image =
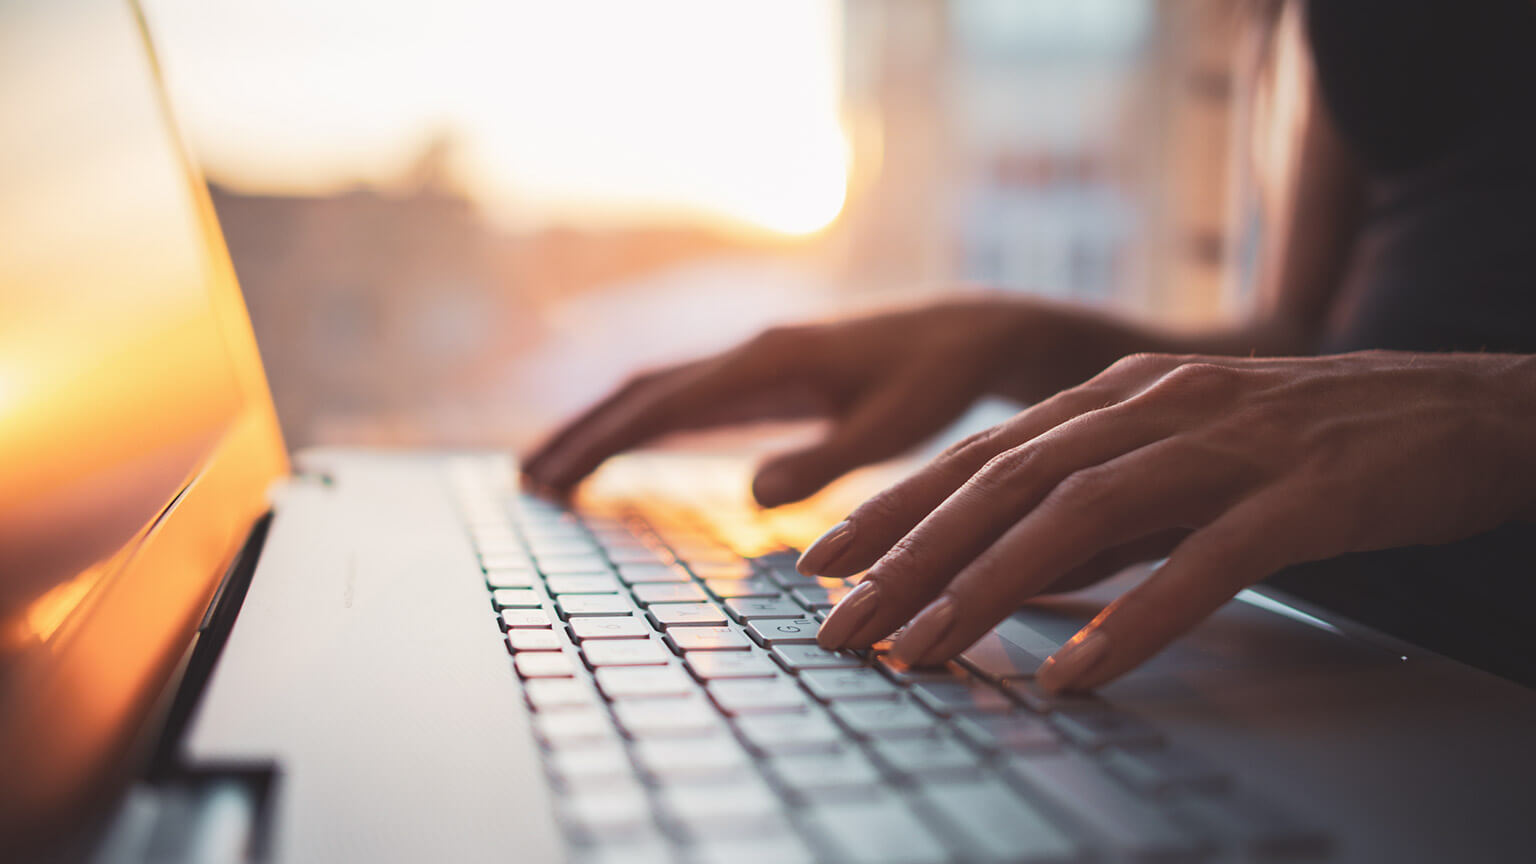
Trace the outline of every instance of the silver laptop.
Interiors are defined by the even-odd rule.
[[[1094,695],[1051,700],[1033,685],[1031,671],[1136,573],[1082,596],[1024,609],[946,668],[903,670],[876,652],[834,655],[814,646],[814,630],[848,585],[798,576],[792,566],[805,523],[732,508],[704,493],[717,466],[684,457],[631,459],[625,488],[578,514],[520,493],[513,462],[503,455],[316,450],[288,462],[248,321],[201,179],[176,141],[141,21],[125,4],[75,0],[0,10],[0,635],[0,856],[8,860],[369,862],[644,861],[732,862],[1526,861],[1536,854],[1536,698],[1530,691],[1266,592],[1249,591],[1144,668]]]

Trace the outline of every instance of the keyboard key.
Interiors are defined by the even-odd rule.
[[[816,619],[801,617],[782,619],[761,619],[748,621],[745,628],[748,635],[759,644],[768,647],[775,645],[796,643],[813,644],[820,625]]]
[[[720,600],[735,598],[780,598],[784,593],[776,584],[763,577],[741,579],[707,579],[704,584],[711,595]]]
[[[519,553],[512,554],[481,555],[481,566],[488,573],[494,570],[520,570],[532,567],[532,563],[527,555]]]
[[[725,607],[732,617],[742,623],[762,619],[800,619],[805,617],[806,613],[804,609],[788,599],[776,598],[752,597],[754,598],[733,598],[725,601]]]
[[[1162,743],[1162,736],[1157,730],[1137,718],[1121,712],[1105,710],[1092,710],[1072,713],[1059,711],[1052,714],[1051,721],[1062,735],[1078,746],[1090,750],[1099,750],[1112,746],[1121,747],[1154,746]]]
[[[1104,765],[1115,775],[1143,793],[1153,795],[1176,789],[1213,791],[1226,788],[1229,780],[1222,772],[1190,753],[1167,749],[1148,749],[1130,750],[1111,748],[1103,754]]]
[[[800,587],[816,587],[820,584],[817,578],[800,574],[792,564],[785,566],[776,566],[766,569],[767,577],[786,589]]]
[[[543,602],[542,598],[538,592],[530,589],[498,589],[491,592],[493,604],[499,609],[516,608],[539,608]]]
[[[599,552],[596,544],[577,533],[558,536],[530,536],[528,545],[536,561],[540,563],[550,559],[593,557]]]
[[[561,596],[556,599],[556,605],[563,617],[570,618],[582,616],[627,616],[633,613],[634,607],[625,596],[614,594],[570,594]]]
[[[936,718],[913,702],[904,701],[852,700],[831,703],[830,710],[837,719],[854,734],[863,737],[889,737],[928,734],[938,725]]]
[[[650,803],[642,789],[632,786],[616,788],[592,788],[576,790],[560,799],[557,813],[565,829],[587,842],[626,838],[646,832],[652,824]]]
[[[514,652],[527,651],[559,651],[567,644],[562,635],[551,629],[514,629],[507,631],[507,640],[510,650]]]
[[[819,586],[805,586],[793,588],[791,592],[795,599],[807,607],[812,608],[830,609],[850,592],[851,587],[846,585],[831,587]]]
[[[1046,692],[1032,679],[1009,679],[1001,682],[1001,686],[1011,695],[1031,711],[1042,714],[1049,713],[1059,709],[1083,711],[1108,708],[1105,702],[1090,694],[1061,694],[1053,695]]]
[[[1138,859],[1163,859],[1193,855],[1200,851],[1200,845],[1153,807],[1117,786],[1087,757],[1073,751],[1063,751],[1059,753],[1012,757],[1005,767],[1034,793],[1072,815],[1088,829],[1096,844],[1102,844],[1115,857]]]
[[[807,823],[827,844],[833,852],[832,859],[847,864],[939,864],[950,860],[950,856],[941,842],[904,803],[894,797],[881,800],[848,802],[823,802],[806,810]]]
[[[952,737],[941,736],[876,741],[872,748],[874,753],[890,772],[906,778],[965,777],[977,775],[980,771],[980,761],[974,751]]]
[[[883,778],[872,762],[858,748],[848,748],[836,752],[781,756],[770,759],[765,764],[769,772],[784,786],[804,797],[811,797],[818,793],[833,792],[854,792],[881,785]]]
[[[723,626],[695,626],[691,627],[676,627],[667,631],[666,641],[676,652],[683,653],[691,651],[748,651],[751,646],[748,640],[738,632]]]
[[[1014,710],[1014,702],[996,688],[977,681],[955,678],[942,681],[923,681],[912,684],[912,695],[936,713],[946,716],[958,714],[989,713],[1006,713]]]
[[[1016,862],[1022,864],[1075,861],[1080,860],[1081,852],[1073,840],[1054,827],[1046,817],[1001,782],[989,780],[973,782],[946,782],[922,787],[920,793],[928,805],[979,860]]]
[[[692,737],[721,731],[724,722],[713,706],[700,696],[693,695],[688,697],[628,700],[616,702],[613,707],[614,716],[625,733],[635,738],[666,737]]]
[[[802,839],[792,833],[769,836],[729,837],[719,838],[698,838],[692,849],[693,856],[690,860],[701,862],[729,862],[733,864],[813,864],[817,859]]]
[[[679,562],[691,568],[723,564],[730,565],[743,559],[731,549],[709,542],[701,543],[683,543],[673,542],[669,536],[668,543]]]
[[[850,652],[824,650],[815,644],[783,644],[772,647],[771,654],[785,669],[793,673],[806,670],[859,668],[865,665],[864,659]]]
[[[605,551],[609,560],[620,570],[627,567],[652,565],[661,566],[671,566],[672,559],[669,553],[636,543],[637,544],[605,545]]]
[[[700,563],[689,567],[698,578],[707,582],[714,580],[745,580],[753,578],[756,574],[750,563],[744,560],[738,560],[726,563]]]
[[[536,574],[530,569],[493,569],[485,574],[486,584],[493,589],[533,588],[537,580]]]
[[[703,590],[699,586],[691,583],[671,584],[637,584],[632,589],[635,599],[640,603],[647,606],[657,603],[682,603],[701,602],[707,599]]]
[[[536,711],[562,711],[596,705],[600,702],[597,695],[588,682],[566,679],[536,679],[523,682],[524,697]]]
[[[634,769],[621,746],[615,744],[608,746],[557,749],[547,754],[545,763],[550,773],[570,787],[585,784],[590,788],[593,781],[631,781]]]
[[[663,738],[639,740],[634,745],[635,760],[645,771],[661,780],[741,774],[749,765],[746,753],[734,738],[723,734],[704,738],[672,739]]]
[[[672,564],[654,563],[624,563],[618,565],[617,569],[620,580],[629,585],[660,583],[691,583],[691,577],[687,571]]]
[[[953,667],[946,665],[927,667],[909,667],[888,653],[877,653],[873,665],[889,678],[899,684],[905,686],[921,681],[951,681],[957,673]],[[883,652],[889,649],[876,647]]]
[[[543,609],[509,609],[501,612],[500,617],[503,629],[526,628],[550,628],[554,623],[548,611]]]
[[[582,644],[581,653],[588,664],[594,667],[664,665],[670,661],[671,655],[660,643],[646,639],[612,639],[608,640],[591,640]]]
[[[608,564],[600,555],[593,554],[580,556],[538,559],[537,564],[539,571],[547,577],[570,575],[603,575],[612,572]]]
[[[513,657],[518,673],[524,678],[550,678],[571,677],[575,670],[575,665],[570,656],[563,653],[540,652],[518,653]]]
[[[619,582],[612,575],[572,575],[570,576],[549,576],[546,581],[547,590],[553,595],[582,594],[596,594],[617,593],[621,588]]]
[[[611,742],[617,737],[612,722],[607,712],[597,708],[580,710],[538,714],[533,718],[535,732],[546,745],[557,747]]]
[[[723,625],[727,623],[725,615],[714,605],[707,603],[667,603],[653,605],[648,608],[648,615],[658,627],[664,627],[702,625]]]
[[[995,681],[1019,678],[1033,678],[1036,670],[1045,658],[1024,649],[994,631],[988,633],[972,646],[958,656],[960,663],[988,680]]]
[[[572,617],[569,622],[571,633],[578,641],[600,639],[631,638],[647,637],[653,631],[649,623],[643,619],[631,615],[619,617],[595,616],[584,616]]]
[[[1059,735],[1043,719],[1027,714],[987,714],[983,715],[957,717],[954,722],[954,729],[974,746],[990,751],[997,750],[1012,752],[1049,751],[1060,747]]]
[[[668,784],[660,790],[659,803],[669,814],[673,821],[689,827],[704,827],[704,833],[719,834],[701,823],[711,823],[717,828],[734,830],[744,821],[755,822],[765,817],[772,818],[782,814],[782,806],[779,800],[761,779],[749,775],[722,782]]]
[[[735,726],[754,751],[767,755],[816,750],[838,750],[844,736],[840,729],[825,717],[814,713],[749,714],[736,719]]]
[[[721,710],[731,715],[765,712],[801,711],[808,707],[806,697],[790,681],[783,679],[716,680],[708,685],[709,694]]]
[[[690,695],[696,692],[698,686],[682,669],[675,667],[602,667],[593,674],[598,686],[609,699],[655,698]]]
[[[882,675],[869,668],[836,670],[809,670],[800,675],[801,684],[815,697],[824,702],[848,699],[894,699],[899,693],[898,688]]]
[[[758,654],[743,652],[697,652],[686,656],[683,663],[696,677],[702,680],[741,678],[774,678],[778,673],[776,667],[766,658]]]

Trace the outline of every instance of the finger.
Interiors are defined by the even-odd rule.
[[[1107,462],[1075,472],[1060,483],[1038,505],[954,576],[939,598],[917,616],[892,648],[901,660],[916,665],[932,664],[964,650],[1029,598],[1036,596],[1065,574],[1103,552],[1148,535],[1202,525],[1224,512],[1253,483],[1252,477],[1180,438],[1169,438]]]
[[[1123,359],[1083,384],[1059,393],[1027,409],[1008,421],[957,443],[920,470],[869,499],[809,547],[796,566],[803,574],[845,578],[868,569],[938,506],[999,453],[1025,443],[1079,415],[1118,403],[1143,391],[1146,386],[1183,362],[1183,358],[1160,355],[1137,355]]]
[[[591,425],[616,405],[629,398],[638,390],[668,376],[677,374],[696,363],[645,372],[631,378],[567,422],[535,449],[523,462],[523,474],[536,482],[545,472],[544,467],[552,456],[560,451],[574,435]]]
[[[572,487],[609,457],[673,430],[699,427],[699,420],[718,411],[720,402],[758,392],[762,387],[778,385],[800,374],[808,361],[803,354],[790,349],[786,337],[774,336],[771,340],[761,337],[746,345],[642,386],[615,402],[592,422],[576,430],[541,467],[540,479],[557,490]]]
[[[1251,497],[1183,541],[1158,571],[1110,605],[1039,668],[1038,681],[1049,692],[1090,689],[1100,686],[1146,661],[1178,636],[1191,629],[1243,589],[1289,564],[1314,557],[1306,518],[1286,502],[1291,497],[1279,490]]]
[[[916,365],[881,385],[851,408],[816,445],[772,458],[757,473],[753,487],[755,499],[766,508],[806,498],[849,470],[894,457],[941,430],[972,401],[976,388],[956,379],[955,371]]]
[[[924,519],[873,566],[857,590],[862,598],[879,595],[877,604],[865,598],[860,605],[849,605],[854,595],[834,609],[820,628],[819,640],[826,647],[863,647],[886,636],[942,591],[951,578],[1069,476],[1087,466],[1095,466],[1165,437],[1173,428],[1174,418],[1141,411],[1128,402],[1083,414],[992,459]]]

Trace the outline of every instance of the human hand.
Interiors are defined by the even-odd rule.
[[[828,434],[810,447],[771,458],[757,473],[752,491],[760,504],[771,507],[805,498],[847,471],[900,454],[943,428],[979,397],[990,392],[1036,399],[1088,376],[1069,377],[1086,364],[1059,360],[1085,344],[1069,314],[1016,298],[981,298],[957,301],[833,323],[769,329],[741,346],[718,355],[639,375],[562,428],[526,460],[523,473],[534,487],[562,495],[609,457],[670,432],[770,419],[828,417],[834,421]]]
[[[1094,688],[1137,666],[1243,589],[1288,565],[1357,551],[1454,541],[1536,512],[1536,358],[1507,355],[1443,355],[1375,352],[1322,358],[1247,359],[1137,355],[947,451],[922,470],[866,502],[803,554],[801,571],[834,577],[870,571],[823,623],[817,640],[828,649],[865,647],[911,620],[892,646],[896,657],[915,666],[937,663],[965,649],[1025,601],[1038,594],[1068,590],[1129,562],[1170,556],[1158,570],[1106,608],[1041,667],[1038,680],[1050,691]]]

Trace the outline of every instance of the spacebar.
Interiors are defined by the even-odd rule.
[[[1035,793],[1083,823],[1098,842],[1106,844],[1115,855],[1141,861],[1180,861],[1199,854],[1202,847],[1156,810],[1115,785],[1087,758],[1069,751],[1052,754],[1015,757],[1008,762],[1008,769]]]

